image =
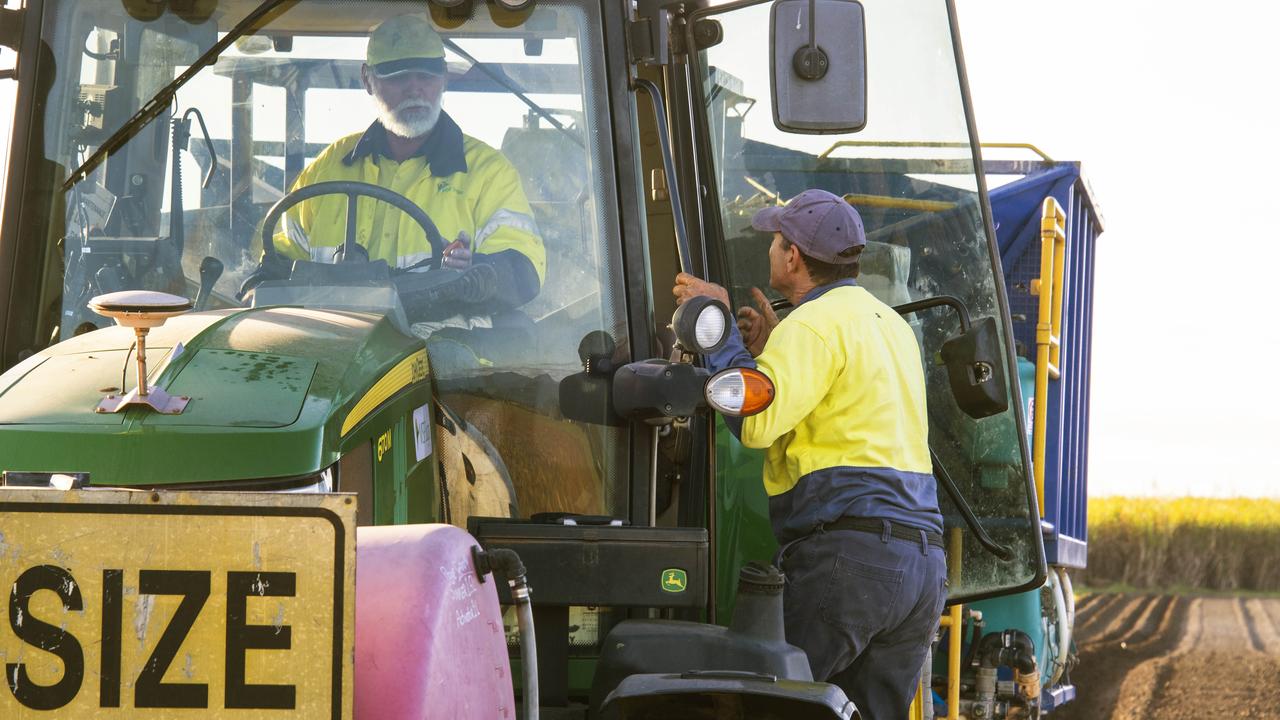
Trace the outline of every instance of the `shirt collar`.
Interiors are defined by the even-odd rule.
[[[831,290],[840,287],[857,287],[856,279],[850,278],[846,278],[829,284],[817,286],[804,295],[799,304],[803,304],[819,297]]]
[[[468,172],[465,156],[462,131],[447,113],[442,111],[435,126],[414,156],[422,157],[427,163],[433,176],[444,177],[459,172]],[[343,159],[344,164],[349,166],[367,156],[376,155],[386,158],[389,154],[385,127],[376,119],[359,139],[353,149]]]

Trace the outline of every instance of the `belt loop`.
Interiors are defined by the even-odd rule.
[[[810,536],[804,535],[789,541],[780,547],[775,554],[773,560],[773,565],[781,571],[783,562],[785,563],[786,555],[794,545]]]
[[[928,541],[927,534],[925,530],[919,530],[920,535],[921,551],[923,556],[927,557],[929,553],[929,546]]]
[[[880,536],[882,543],[888,544],[891,537],[891,530],[892,526],[889,520],[885,519],[882,519],[882,531]]]

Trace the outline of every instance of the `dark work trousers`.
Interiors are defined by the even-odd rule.
[[[830,682],[842,688],[865,720],[897,720],[907,718],[928,649],[937,628],[946,597],[946,572],[944,551],[923,541],[909,541],[890,536],[887,525],[882,535],[852,530],[818,532],[781,549],[781,566],[787,577],[784,598],[786,640],[806,651],[815,680]]]

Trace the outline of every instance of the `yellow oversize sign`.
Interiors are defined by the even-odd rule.
[[[283,718],[348,719],[352,716],[355,504],[354,496],[257,493],[78,491],[0,489],[0,599],[6,619],[0,619],[0,660],[6,681],[0,689],[0,718]]]

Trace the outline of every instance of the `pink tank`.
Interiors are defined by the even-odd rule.
[[[448,525],[402,525],[358,528],[356,549],[355,712],[356,720],[492,719],[515,718],[516,709],[501,614],[493,574],[478,582],[470,550],[478,543],[467,532]]]

